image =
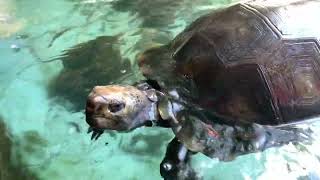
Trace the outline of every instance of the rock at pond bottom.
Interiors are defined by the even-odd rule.
[[[30,172],[28,172],[26,167],[24,167],[24,165],[19,162],[19,156],[17,155],[15,159],[17,159],[16,165],[13,165],[12,144],[12,143],[8,135],[6,127],[2,118],[0,116],[0,179],[3,180],[36,180],[38,179],[35,175]]]

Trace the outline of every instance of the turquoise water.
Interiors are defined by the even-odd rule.
[[[193,20],[205,13],[232,3],[232,0],[138,0],[134,1],[123,0],[0,0],[0,149],[0,180],[10,179],[79,180],[91,180],[112,179],[116,180],[137,179],[160,179],[159,166],[165,152],[166,145],[173,136],[171,130],[156,128],[141,128],[130,133],[122,134],[107,131],[97,142],[92,142],[86,131],[88,127],[84,120],[83,105],[87,93],[94,84],[131,83],[143,79],[136,69],[135,58],[137,54],[150,47],[166,43],[171,39]],[[242,156],[231,162],[219,162],[199,154],[192,158],[193,167],[206,179],[320,179],[320,148],[319,133],[314,134],[315,141],[310,145],[295,146],[291,144],[280,148],[273,148],[264,152]],[[318,133],[319,125],[315,124],[311,126]]]

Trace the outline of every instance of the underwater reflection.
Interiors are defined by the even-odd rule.
[[[56,97],[61,100],[64,99],[72,103],[73,109],[77,111],[82,110],[85,106],[85,102],[84,100],[93,86],[101,84],[108,84],[116,82],[119,83],[124,78],[132,73],[130,61],[122,58],[120,52],[117,36],[101,36],[93,40],[79,44],[63,52],[63,54],[56,58],[61,60],[63,64],[63,69],[58,76],[53,79],[49,86],[49,95],[52,97]]]

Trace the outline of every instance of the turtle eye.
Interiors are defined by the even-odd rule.
[[[126,104],[117,102],[115,103],[110,103],[108,106],[109,111],[113,113],[117,112],[121,110],[126,106],[124,105]]]

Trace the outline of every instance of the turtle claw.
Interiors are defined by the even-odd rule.
[[[91,127],[89,127],[87,131],[88,134],[92,132],[93,132],[93,128]]]
[[[91,133],[92,131],[91,140],[95,140],[95,141],[103,134],[103,130],[97,129],[95,129],[91,127],[89,127],[88,132],[89,133]]]

